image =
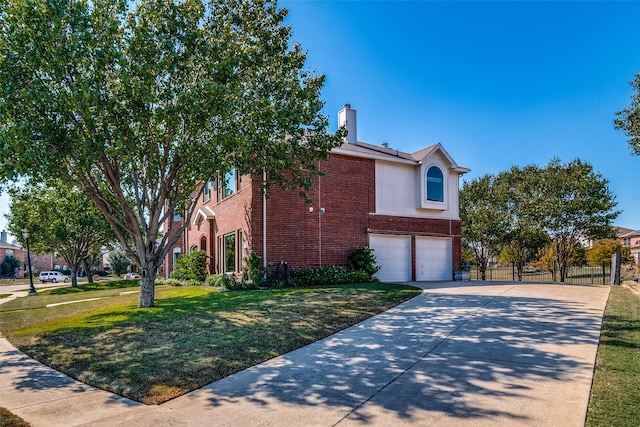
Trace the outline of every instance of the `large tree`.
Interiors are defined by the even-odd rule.
[[[540,189],[532,203],[538,206],[533,212],[538,223],[548,235],[555,248],[556,261],[560,274],[560,281],[564,282],[568,266],[576,247],[586,240],[610,237],[614,234],[611,224],[620,212],[612,210],[616,207],[615,195],[607,188],[608,181],[592,169],[592,165],[577,159],[563,165],[559,159],[553,159],[534,176],[534,185]]]
[[[238,173],[261,177],[266,173],[265,187],[272,183],[289,188],[308,188],[317,170],[317,159],[326,158],[329,149],[340,144],[345,131],[326,134],[328,121],[321,113],[320,91],[325,77],[303,71],[306,54],[291,39],[291,29],[282,23],[287,13],[274,2],[241,0],[137,0],[5,0],[0,7],[0,175],[12,180],[21,175],[44,181],[56,177],[83,189],[110,223],[127,255],[141,268],[142,277],[139,307],[152,307],[154,302],[154,283],[159,265],[192,217],[194,204],[190,202],[203,191],[197,184],[235,168]],[[177,212],[185,216],[182,223],[168,221],[170,229],[157,240],[162,223]]]
[[[537,223],[533,214],[540,202],[537,197],[539,190],[535,184],[535,177],[539,168],[532,166],[520,167],[514,166],[509,170],[500,173],[495,180],[496,192],[500,194],[502,211],[505,216],[504,225],[505,229],[501,231],[504,239],[503,254],[508,256],[509,260],[515,265],[518,281],[522,281],[526,262],[533,260],[540,248],[548,242],[548,237],[541,226]]]
[[[618,118],[614,120],[616,129],[622,130],[628,138],[630,148],[631,148],[633,154],[640,155],[640,74],[639,72],[630,83],[635,92],[632,96],[630,105],[625,109],[616,113]]]
[[[114,239],[113,231],[100,212],[83,192],[76,188],[39,186],[25,186],[10,190],[11,197],[10,212],[7,216],[9,223],[9,231],[24,245],[22,230],[26,228],[30,231],[30,248],[37,253],[58,253],[68,264],[71,271],[72,286],[77,287],[77,273],[83,263],[87,264],[93,253],[98,252]]]
[[[460,194],[460,213],[463,243],[471,249],[482,280],[486,280],[486,270],[490,257],[499,255],[505,237],[506,219],[504,199],[499,192],[499,188],[495,185],[496,177],[488,174],[469,182],[464,182]]]

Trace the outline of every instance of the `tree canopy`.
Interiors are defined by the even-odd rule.
[[[475,255],[482,275],[482,258],[507,254],[517,267],[519,280],[526,261],[530,260],[538,253],[545,253],[548,260],[552,254],[560,273],[560,281],[564,281],[569,263],[582,241],[611,237],[613,232],[612,222],[620,212],[612,210],[616,205],[615,198],[607,186],[608,182],[587,163],[578,159],[565,164],[554,158],[544,167],[532,165],[523,168],[515,167],[496,176],[486,175],[469,183],[465,182],[460,195],[460,211],[463,239],[478,254],[477,246],[483,248],[482,257]],[[540,252],[540,248],[547,243],[551,249]]]
[[[58,253],[68,264],[72,273],[72,286],[77,286],[77,273],[83,263],[90,266],[93,253],[101,253],[101,249],[114,239],[113,231],[100,212],[82,191],[73,187],[48,187],[37,185],[10,189],[11,197],[10,212],[7,216],[9,223],[9,231],[24,245],[23,229],[28,229],[30,233],[30,248],[36,253]]]
[[[617,119],[614,120],[615,128],[623,131],[628,138],[630,148],[631,148],[633,154],[640,155],[640,73],[638,73],[630,83],[635,92],[632,96],[630,105],[627,108],[616,113]]]
[[[307,56],[299,45],[291,41],[291,29],[282,22],[288,12],[275,2],[240,0],[138,0],[6,0],[0,6],[0,176],[10,180],[24,175],[39,181],[61,179],[84,190],[109,222],[127,255],[142,269],[141,307],[152,307],[154,298],[153,284],[159,265],[190,219],[195,205],[191,202],[203,189],[197,184],[229,170],[260,177],[266,172],[265,188],[272,183],[289,188],[308,188],[317,170],[317,159],[326,158],[330,149],[340,144],[345,131],[327,134],[328,119],[321,114],[320,92],[325,77],[302,70]],[[168,221],[170,230],[156,242],[161,225],[177,211],[185,217],[182,223]]]

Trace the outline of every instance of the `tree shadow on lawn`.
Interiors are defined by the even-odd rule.
[[[300,347],[326,336],[337,329],[343,329],[368,317],[374,313],[349,310],[351,301],[340,296],[340,292],[327,292],[306,303],[304,295],[275,293],[272,299],[268,293],[233,293],[220,294],[211,293],[188,296],[174,296],[158,300],[154,309],[138,310],[132,305],[84,317],[79,324],[49,332],[34,342],[22,342],[19,348],[42,362],[71,376],[93,385],[148,404],[162,403],[236,372]],[[334,316],[336,310],[347,310],[338,316],[340,322],[332,321],[327,327],[325,314]],[[15,384],[19,388],[31,388],[30,379]],[[356,289],[352,300],[365,296],[361,289]],[[332,294],[337,299],[332,303]]]
[[[486,400],[527,399],[540,382],[572,382],[576,380],[588,388],[599,337],[601,312],[587,305],[552,299],[496,296],[424,294],[392,310],[321,341],[207,386],[204,390],[182,397],[187,407],[190,400],[206,398],[213,414],[229,405],[248,404],[265,410],[259,413],[261,418],[273,412],[273,405],[295,406],[300,418],[319,416],[319,425],[332,425],[347,418],[357,424],[374,422],[376,412],[389,413],[406,422],[419,421],[426,411],[439,417],[443,414],[457,418],[478,419],[486,417],[499,417],[513,420],[530,418],[531,413],[507,406],[486,406]],[[330,408],[335,419],[324,419],[325,415],[309,409],[315,407]]]

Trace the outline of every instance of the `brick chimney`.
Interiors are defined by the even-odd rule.
[[[344,108],[338,112],[338,126],[340,127],[345,126],[348,133],[346,137],[346,143],[357,145],[357,131],[356,110],[351,109],[350,104],[344,104]]]
[[[8,243],[7,238],[8,240],[8,236],[6,231],[4,229],[1,233],[0,231],[0,241],[6,243]]]

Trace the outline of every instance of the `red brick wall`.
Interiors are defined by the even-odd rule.
[[[297,191],[286,191],[276,187],[271,188],[266,202],[267,212],[267,261],[272,267],[281,261],[286,261],[292,269],[308,266],[327,265],[346,265],[348,256],[354,248],[368,244],[368,232],[402,234],[417,236],[444,236],[453,238],[453,267],[458,267],[461,261],[460,222],[455,220],[398,217],[375,214],[375,164],[373,160],[332,154],[329,160],[320,162],[320,169],[327,175],[316,178],[308,194],[312,202],[308,205]],[[201,239],[205,239],[206,252],[212,257],[210,268],[211,273],[219,273],[218,237],[241,229],[248,246],[242,253],[243,258],[254,252],[263,258],[263,199],[261,191],[262,177],[253,178],[243,177],[240,191],[217,203],[215,190],[210,201],[204,202],[201,196],[196,209],[207,206],[216,214],[214,222],[203,221],[199,228],[193,224],[193,218],[187,230],[187,250],[194,245],[201,246]]]
[[[267,261],[276,265],[279,261],[287,261],[291,268],[332,264],[339,265],[346,265],[348,256],[354,248],[367,244],[368,214],[375,208],[375,166],[373,160],[363,159],[332,154],[329,160],[320,162],[320,169],[327,175],[316,178],[308,194],[312,204],[307,204],[297,191],[287,191],[277,188],[270,188],[267,203]],[[253,209],[253,236],[252,243],[253,251],[262,256],[262,196],[254,198]],[[254,194],[259,195],[259,186],[255,185]]]

